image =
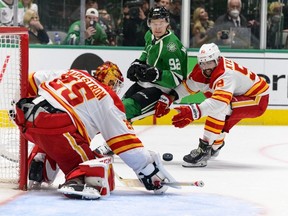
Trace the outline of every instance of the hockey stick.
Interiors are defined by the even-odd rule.
[[[10,55],[7,55],[4,61],[4,63],[0,73],[0,83],[2,81],[4,74],[6,70],[6,68],[10,58]]]
[[[162,182],[161,185],[165,185],[171,187],[180,189],[178,188],[181,186],[191,186],[202,187],[204,186],[204,182],[202,181],[195,181],[193,182]],[[123,184],[128,187],[144,187],[142,183],[137,179],[124,178],[120,176],[116,173],[115,174],[115,175],[119,181]]]
[[[1,157],[6,159],[12,162],[17,163],[19,162],[19,158],[14,154],[9,152],[10,151],[5,150],[4,147],[1,146],[0,149],[0,153],[1,151],[0,155]]]
[[[132,122],[137,121],[135,120],[140,120],[144,118],[155,114],[155,110],[151,110],[153,111],[150,111],[141,115],[135,117],[130,120]]]

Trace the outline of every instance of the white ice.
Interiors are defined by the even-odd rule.
[[[135,130],[146,147],[161,154],[169,152],[175,156],[172,162],[163,162],[167,170],[179,181],[187,181],[204,180],[205,187],[183,187],[179,189],[169,188],[165,195],[155,195],[141,188],[128,188],[116,180],[116,188],[109,197],[95,201],[75,200],[69,200],[56,191],[57,185],[63,181],[63,175],[59,175],[52,188],[24,192],[13,189],[1,183],[0,194],[0,216],[36,215],[34,216],[93,215],[140,215],[151,216],[155,215],[200,216],[253,216],[288,216],[288,158],[288,140],[286,136],[288,132],[288,126],[235,126],[226,137],[226,144],[216,159],[209,161],[208,166],[204,168],[185,168],[181,166],[183,156],[198,146],[198,140],[203,131],[203,125],[192,125],[182,129],[177,129],[171,126],[135,126]],[[115,171],[121,176],[127,178],[136,178],[135,174],[116,156],[114,167]],[[102,138],[98,136],[93,145],[102,144]]]

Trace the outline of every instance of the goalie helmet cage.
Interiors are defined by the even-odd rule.
[[[1,154],[0,161],[0,182],[3,183],[15,184],[20,190],[27,190],[28,156],[28,143],[21,135],[18,128],[9,117],[9,110],[13,110],[13,106],[15,106],[15,102],[21,98],[27,96],[28,88],[28,67],[29,45],[29,40],[28,29],[21,27],[0,27],[0,92],[1,96],[0,105],[0,150]]]

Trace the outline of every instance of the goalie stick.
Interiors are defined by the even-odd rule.
[[[181,188],[181,186],[191,186],[202,187],[204,186],[204,182],[202,181],[196,181],[192,182],[162,182],[161,185],[164,185],[175,188]],[[115,174],[115,175],[119,181],[123,184],[128,187],[144,187],[144,186],[138,179],[124,178],[120,176],[116,173]]]
[[[137,121],[135,120],[140,120],[144,118],[155,114],[155,110],[151,110],[153,111],[150,111],[141,115],[135,117],[130,120],[132,122]]]
[[[9,152],[10,151],[5,150],[4,147],[0,146],[0,153],[1,151],[0,155],[1,157],[6,159],[12,162],[18,163],[19,161],[19,157],[18,159],[17,155],[14,154]]]

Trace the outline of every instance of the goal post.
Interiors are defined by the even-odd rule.
[[[0,183],[9,183],[17,185],[18,189],[25,190],[27,189],[28,158],[28,143],[21,135],[18,128],[10,118],[9,114],[19,99],[27,96],[28,88],[29,41],[28,29],[21,27],[0,27],[0,92],[1,96],[0,105],[0,150],[1,154],[0,161]]]

